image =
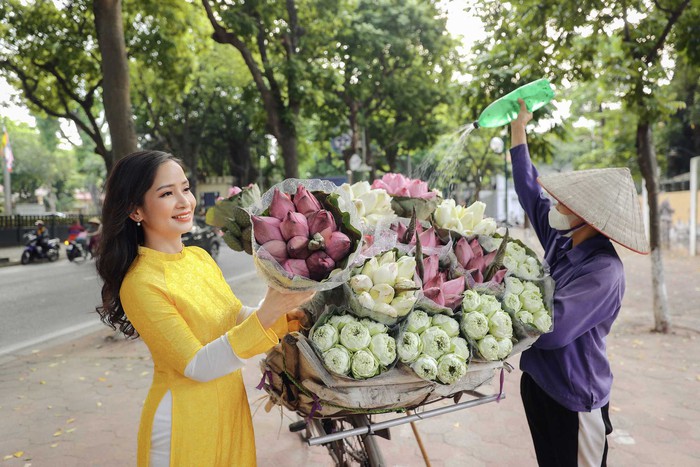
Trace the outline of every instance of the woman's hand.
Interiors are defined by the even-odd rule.
[[[271,327],[279,318],[288,313],[292,312],[302,304],[311,299],[315,292],[281,292],[273,288],[269,287],[267,293],[257,313],[258,318],[265,329]]]
[[[518,115],[511,123],[511,147],[515,147],[527,143],[525,127],[526,128],[527,123],[532,119],[532,113],[528,111],[526,106],[523,100],[519,97],[518,101],[520,108]]]

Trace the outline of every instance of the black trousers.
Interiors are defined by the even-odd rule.
[[[606,467],[608,446],[606,436],[612,432],[612,425],[609,418],[609,403],[592,413],[571,411],[560,404],[543,391],[527,373],[523,373],[521,380],[521,395],[536,453],[538,465],[542,467],[577,467],[581,458],[585,459],[581,464],[594,465],[592,458],[601,460],[600,466]],[[589,442],[579,443],[579,439],[588,440],[597,440],[592,447]],[[598,419],[594,417],[602,417],[602,421]]]

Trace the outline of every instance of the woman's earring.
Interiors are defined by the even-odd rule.
[[[140,227],[141,226],[141,222],[139,220],[137,223],[138,224],[136,225]]]

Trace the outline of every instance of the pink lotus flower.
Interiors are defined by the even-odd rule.
[[[232,186],[234,187],[230,187],[228,191],[228,196],[229,198],[238,194],[242,192],[242,190],[241,188],[237,186]]]
[[[403,239],[406,234],[408,227],[401,222],[397,222],[397,223],[391,226],[392,230],[396,231],[399,242],[403,242]],[[419,221],[417,222],[415,231],[419,234],[425,230]],[[408,243],[412,245],[415,244],[415,232],[414,235]]]
[[[278,263],[283,264],[284,261],[288,259],[287,247],[286,243],[282,240],[271,240],[261,245]]]
[[[301,259],[288,259],[283,263],[283,268],[293,276],[300,276],[304,277],[309,278],[309,271],[307,266],[305,260]]]
[[[422,279],[425,284],[429,283],[438,275],[439,263],[439,259],[437,255],[431,255],[424,258],[423,261],[423,265],[424,273]]]
[[[372,185],[373,190],[379,188],[384,189],[388,193],[395,196],[431,199],[435,197],[436,193],[428,189],[427,183],[417,179],[410,179],[401,174],[387,173],[379,180],[375,180]]]
[[[287,241],[296,236],[309,237],[309,228],[306,217],[302,213],[294,212],[288,212],[280,225],[280,231],[283,238]]]
[[[445,306],[445,298],[442,290],[438,287],[434,287],[423,290],[424,296],[437,304],[441,306]]]
[[[252,216],[252,220],[255,239],[258,244],[264,244],[272,240],[284,240],[280,228],[281,221],[274,217],[268,217]]]
[[[321,205],[314,195],[310,192],[302,185],[298,185],[296,194],[294,195],[293,202],[297,211],[307,217],[316,212],[322,209]]]
[[[481,246],[476,238],[469,244],[463,236],[455,245],[455,255],[460,265],[469,272],[474,283],[484,283],[484,278],[483,274],[495,259],[498,251],[495,250],[485,255]],[[507,271],[506,269],[501,269],[494,274],[490,281],[497,284],[501,283]]]
[[[309,234],[312,235],[319,233],[324,234],[324,231],[328,230],[329,232],[338,231],[333,215],[328,211],[323,209],[310,215],[308,220],[309,230]]]
[[[288,194],[281,192],[277,189],[275,189],[273,195],[271,203],[269,207],[269,212],[271,216],[276,218],[282,221],[286,216],[287,212],[297,212],[294,204]]]
[[[458,277],[454,279],[443,283],[441,288],[443,293],[445,306],[454,309],[460,304],[463,298],[462,295],[466,288],[465,277]]]
[[[305,236],[295,236],[290,239],[287,243],[287,251],[290,258],[304,260],[310,256],[312,252],[308,248],[309,239]]]
[[[351,247],[351,241],[349,237],[340,231],[336,231],[325,237],[325,252],[337,263],[346,257]]]
[[[324,279],[335,267],[335,261],[325,252],[320,250],[313,253],[305,260],[309,271],[309,277],[313,280],[319,281]]]

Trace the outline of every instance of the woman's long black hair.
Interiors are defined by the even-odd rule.
[[[104,282],[102,289],[102,305],[95,308],[102,321],[114,329],[118,329],[128,337],[138,337],[138,334],[124,313],[119,295],[120,288],[127,272],[138,253],[138,246],[143,243],[143,231],[129,216],[134,209],[143,205],[145,193],[152,187],[159,166],[168,161],[172,160],[182,165],[180,161],[168,153],[157,151],[140,151],[128,155],[118,161],[114,166],[106,182],[105,197],[102,210],[102,232],[96,264],[98,273]]]

